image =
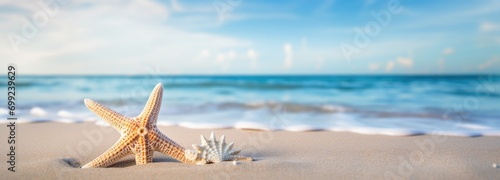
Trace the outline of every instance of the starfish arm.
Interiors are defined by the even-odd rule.
[[[140,125],[144,127],[144,126],[149,125],[156,124],[161,105],[163,92],[163,87],[161,83],[158,83],[152,91],[146,104],[140,115],[138,116],[140,120]]]
[[[99,156],[95,159],[83,166],[81,167],[84,168],[97,168],[106,167],[114,163],[125,156],[131,154],[132,152],[130,148],[128,147],[130,147],[132,143],[136,138],[128,136],[130,137],[126,138],[122,138],[117,142],[109,149],[104,153]]]
[[[96,102],[89,99],[85,99],[84,102],[88,109],[92,111],[97,115],[107,122],[121,133],[123,131],[123,127],[131,123],[131,119],[125,116],[121,115],[121,114],[106,107]]]
[[[154,149],[155,150],[171,157],[181,162],[186,163],[196,164],[196,162],[188,159],[185,156],[185,149],[167,137],[157,130],[155,132],[150,134],[149,136],[151,141],[155,143],[151,143]]]
[[[139,136],[138,139],[135,149],[135,157],[136,165],[140,165],[144,164],[151,163],[153,159],[153,152],[155,151],[151,150],[153,149],[148,147],[149,141],[145,136]]]

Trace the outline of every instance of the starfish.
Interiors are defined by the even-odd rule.
[[[109,149],[104,153],[82,167],[83,168],[95,168],[106,167],[113,164],[125,156],[132,154],[136,155],[135,156],[136,165],[151,163],[153,159],[153,154],[155,150],[174,158],[181,162],[195,164],[196,162],[185,157],[185,149],[170,139],[159,131],[156,124],[162,100],[163,88],[161,83],[158,83],[152,92],[142,112],[136,117],[130,118],[120,114],[104,106],[89,99],[85,99],[84,102],[89,109],[106,121],[113,127],[120,132],[121,136],[119,140]]]

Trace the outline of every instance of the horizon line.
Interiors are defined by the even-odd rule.
[[[49,77],[55,77],[66,76],[70,77],[95,76],[104,76],[115,77],[119,76],[126,77],[132,77],[137,76],[135,77],[146,76],[221,76],[219,77],[228,76],[476,76],[487,75],[500,76],[500,73],[431,73],[423,74],[425,73],[405,74],[400,73],[394,74],[361,74],[363,73],[355,74],[307,74],[302,74],[23,74],[19,74],[16,76],[29,76],[33,77],[37,76],[44,77],[42,76]],[[6,76],[5,74],[1,76]]]

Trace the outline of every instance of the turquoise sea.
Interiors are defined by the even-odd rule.
[[[94,121],[99,124],[103,124],[101,120],[86,108],[83,102],[83,98],[89,98],[128,116],[135,116],[139,114],[148,97],[150,92],[157,83],[162,83],[164,87],[163,103],[158,122],[162,125],[176,125],[191,128],[235,128],[269,130],[302,131],[324,130],[331,131],[344,131],[368,134],[403,135],[430,134],[444,134],[462,136],[500,136],[500,76],[490,75],[461,75],[439,76],[435,75],[403,76],[364,76],[360,75],[330,76],[159,76],[146,75],[142,76],[19,76],[16,82],[16,116],[23,122],[56,121],[72,123],[87,121]],[[0,117],[5,120],[9,115],[5,105],[0,110]],[[6,82],[0,85],[2,94],[6,94]]]

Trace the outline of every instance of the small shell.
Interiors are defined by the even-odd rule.
[[[215,134],[212,132],[210,136],[210,139],[206,139],[202,134],[201,137],[201,145],[197,145],[193,144],[194,150],[186,150],[185,155],[187,159],[195,161],[198,164],[216,163],[224,161],[242,161],[240,160],[248,161],[252,161],[253,159],[249,157],[245,157],[237,154],[241,151],[232,149],[234,144],[233,142],[226,144],[224,134],[219,142],[215,138]]]

